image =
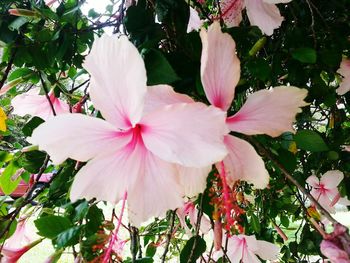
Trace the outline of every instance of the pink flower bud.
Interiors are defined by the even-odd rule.
[[[1,253],[2,253],[3,258],[1,258],[1,262],[12,263],[16,263],[19,259],[24,254],[33,247],[40,243],[42,240],[43,239],[39,239],[27,245],[22,248],[8,248],[4,246]]]
[[[38,13],[34,11],[25,9],[9,9],[9,14],[12,15],[16,16],[33,17],[38,17]]]

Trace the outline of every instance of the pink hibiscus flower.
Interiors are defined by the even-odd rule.
[[[67,114],[56,116],[35,129],[30,141],[49,154],[55,164],[62,163],[65,159],[70,158],[83,162],[89,161],[76,175],[70,194],[72,200],[83,198],[95,198],[116,203],[120,200],[126,190],[130,220],[136,226],[152,216],[159,216],[169,209],[175,209],[183,204],[184,191],[178,179],[179,173],[178,165],[200,169],[218,161],[228,154],[222,140],[227,131],[224,113],[216,108],[207,106],[201,103],[182,103],[183,96],[167,89],[170,95],[167,99],[180,102],[172,104],[145,105],[145,98],[147,93],[146,72],[143,60],[138,51],[125,36],[120,37],[104,35],[94,42],[91,52],[86,58],[84,66],[91,75],[90,96],[95,107],[103,114],[104,120],[80,114]]]
[[[301,111],[300,107],[306,106],[304,99],[307,94],[307,90],[294,87],[281,86],[268,90],[261,90],[249,95],[245,103],[239,111],[232,116],[228,117],[226,122],[230,130],[248,135],[265,134],[275,137],[286,131],[294,131],[292,124],[295,119],[295,115]],[[235,43],[231,36],[226,33],[222,33],[218,22],[214,22],[208,29],[208,31],[203,30],[200,32],[203,47],[201,61],[201,78],[205,93],[210,103],[225,112],[229,109],[234,98],[235,89],[240,77],[240,62],[236,54]],[[245,141],[230,135],[226,135],[224,141],[229,153],[223,161],[225,169],[227,183],[232,186],[236,180],[244,180],[254,184],[256,188],[265,188],[269,180],[269,176],[262,159],[251,145]]]
[[[337,72],[337,73],[341,74],[343,78],[340,84],[338,89],[336,91],[338,95],[343,95],[349,91],[350,91],[350,59],[343,59]]]
[[[350,205],[350,201],[345,198],[341,198],[337,187],[340,183],[343,180],[344,176],[342,172],[337,170],[329,171],[322,175],[320,179],[314,175],[307,178],[306,182],[312,187],[311,194],[328,212],[334,213],[335,211],[334,205],[337,203],[344,205]]]
[[[264,260],[274,260],[278,259],[279,251],[280,251],[279,247],[273,244],[266,241],[256,239],[255,236],[237,235],[233,235],[228,240],[227,251],[227,255],[231,262],[232,263],[257,263],[261,262],[257,256]]]
[[[251,24],[259,27],[262,32],[267,35],[272,35],[274,30],[275,29],[280,27],[284,19],[281,15],[279,10],[276,4],[281,3],[287,3],[292,0],[221,0],[220,4],[222,16],[227,26],[231,27],[236,26],[242,21],[242,10],[246,8],[248,18]]]
[[[191,232],[186,223],[186,216],[188,216],[191,224],[195,229],[197,222],[198,209],[195,206],[193,202],[189,201],[189,202],[185,203],[185,205],[180,208],[177,209],[177,215],[178,215],[181,226],[186,230],[187,235],[192,235]],[[211,228],[211,224],[209,219],[207,218],[205,214],[203,214],[201,218],[200,227],[200,231],[204,234],[208,233],[209,232]]]
[[[42,241],[42,239],[37,240],[32,242],[34,234],[30,234],[26,226],[26,219],[19,219],[16,230],[12,236],[8,239],[6,241],[1,251],[1,263],[16,263],[19,259],[24,254],[33,247]]]
[[[68,104],[56,97],[55,96],[53,91],[49,92],[49,97],[52,104],[52,108],[49,102],[45,95],[39,95],[40,88],[37,88],[17,96],[13,99],[11,103],[14,109],[12,113],[17,115],[22,116],[28,115],[37,116],[45,120],[46,120],[54,115],[52,109],[53,106],[56,115],[65,113],[69,113],[69,108]]]

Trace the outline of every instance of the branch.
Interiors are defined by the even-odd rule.
[[[39,74],[40,78],[45,94],[46,97],[48,101],[54,116],[56,116],[56,113],[52,102],[49,95],[49,91],[48,90],[45,82],[40,72]]]
[[[164,252],[162,256],[162,263],[164,263],[166,259],[166,255],[168,252],[172,235],[173,233],[174,226],[176,215],[176,210],[175,210],[171,212],[171,223],[170,228],[168,232],[166,238],[167,236],[166,244]]]
[[[0,91],[1,89],[5,83],[5,81],[6,81],[12,67],[17,51],[17,49],[15,49],[11,56],[6,68],[4,72],[3,78],[1,79],[0,84]]]
[[[327,210],[323,208],[315,198],[301,185],[294,178],[285,168],[273,155],[272,153],[256,140],[252,137],[246,136],[244,136],[247,140],[253,144],[258,150],[260,152],[266,157],[272,161],[281,171],[288,180],[293,184],[306,196],[311,200],[320,211],[328,220],[334,224],[340,223],[338,221],[333,218]]]

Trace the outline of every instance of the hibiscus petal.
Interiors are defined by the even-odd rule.
[[[143,60],[135,46],[128,40],[126,36],[117,37],[116,35],[110,36],[104,35],[95,41],[90,53],[85,59],[84,66],[91,75],[90,94],[91,99],[95,107],[100,110],[105,119],[120,128],[128,128],[139,121],[142,113],[144,97],[146,92],[146,72]]]
[[[167,85],[155,85],[153,86],[149,86],[145,97],[144,111],[144,115],[150,112],[158,109],[167,105],[169,105],[179,103],[191,103],[195,101],[190,97],[184,94],[182,94],[175,92],[171,86]]]
[[[206,182],[208,175],[211,170],[211,166],[209,166],[202,168],[198,168],[186,167],[179,165],[178,164],[179,178],[179,182],[182,187],[184,190],[185,196],[189,197],[193,197],[200,193],[201,193],[205,190],[206,186]]]
[[[190,15],[188,24],[187,29],[187,33],[191,32],[192,31],[196,31],[200,29],[204,22],[205,21],[201,20],[198,13],[194,8],[190,7]]]
[[[244,1],[242,0],[221,0],[220,3],[221,14],[224,21],[227,26],[230,27],[238,26],[239,24],[242,20],[242,11],[244,7]]]
[[[242,180],[254,184],[255,188],[261,189],[265,188],[268,184],[269,180],[269,175],[265,167],[264,161],[262,159],[256,152],[253,146],[252,146],[247,142],[236,137],[229,135],[225,137],[224,141],[229,153],[224,160],[223,160],[227,177],[227,183],[232,186],[237,180]]]
[[[247,15],[252,26],[253,25],[257,25],[262,32],[267,35],[272,35],[274,30],[280,27],[284,18],[282,17],[278,8],[276,5],[268,3],[262,0],[245,0]]]
[[[307,90],[294,87],[285,87],[281,86],[268,90],[261,90],[250,95],[245,103],[237,113],[226,120],[229,128],[234,131],[249,135],[262,134],[266,134],[275,137],[279,136],[282,133],[288,131],[294,131],[292,124],[297,113],[301,112],[300,106],[301,107],[308,105],[304,100],[307,94]]]
[[[202,29],[200,33],[202,44],[201,69],[201,79],[207,98],[211,104],[225,111],[229,108],[234,97],[235,88],[240,78],[240,62],[236,54],[236,46],[234,41],[230,35],[226,33],[222,33],[219,22],[215,22],[208,28],[208,32]]]
[[[343,180],[344,176],[342,172],[338,170],[331,170],[322,175],[320,181],[325,187],[327,189],[337,188],[337,187],[340,183]]]
[[[180,103],[166,106],[145,116],[140,123],[142,127],[142,137],[147,148],[156,155],[167,161],[172,162],[188,167],[201,168],[212,164],[223,159],[227,153],[227,151],[223,143],[223,138],[227,131],[225,123],[225,113],[218,109],[212,106],[208,107],[201,103]]]
[[[174,209],[183,205],[183,201],[182,198],[183,194],[182,190],[179,186],[177,179],[177,170],[176,165],[163,161],[151,153],[149,151],[144,159],[143,168],[141,172],[136,184],[128,193],[128,212],[131,223],[135,226],[140,226],[141,223],[153,216],[163,216],[167,210]]]
[[[64,114],[52,118],[47,121],[34,130],[32,137],[27,140],[34,145],[38,145],[40,150],[44,150],[48,153],[55,164],[61,163],[68,158],[71,158],[80,161],[86,161],[100,154],[116,151],[126,144],[130,138],[131,134],[119,132],[109,123],[101,119],[95,118],[80,114]]]
[[[338,95],[343,95],[349,91],[350,91],[350,59],[343,59],[337,72],[343,76],[343,78],[340,84],[338,89],[336,91]]]
[[[39,95],[40,88],[36,89],[33,89],[27,92],[17,96],[12,99],[11,103],[14,109],[12,113],[21,116],[29,115],[34,116],[38,116],[45,120],[49,118],[54,116],[52,110],[51,106],[48,100],[45,95]],[[52,100],[52,105],[57,115],[69,112],[69,108],[68,104],[63,101],[59,99],[54,97]]]
[[[314,175],[312,175],[308,177],[306,181],[308,184],[314,188],[315,187],[319,187],[320,181],[318,177]]]
[[[128,200],[136,193],[129,192],[129,191],[144,172],[144,162],[147,151],[143,146],[137,145],[133,147],[129,144],[113,154],[107,154],[101,155],[91,160],[83,167],[80,170],[75,177],[70,193],[70,197],[72,201],[82,198],[90,199],[95,198],[99,200],[108,201],[115,204],[121,199],[126,191],[128,192]]]
[[[226,252],[229,259],[230,259],[231,263],[240,263],[242,258],[244,245],[241,239],[237,236],[233,236],[228,239],[227,252]]]
[[[279,255],[280,249],[278,246],[272,243],[262,240],[257,240],[257,242],[258,250],[255,251],[255,255],[256,253],[261,259],[266,260],[270,260],[272,261],[277,260]]]

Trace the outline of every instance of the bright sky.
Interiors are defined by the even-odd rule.
[[[87,0],[83,6],[82,5],[82,9],[83,13],[87,14],[89,10],[93,8],[96,12],[100,13],[104,12],[107,5],[112,4],[111,0]],[[117,2],[116,0],[115,2]]]

